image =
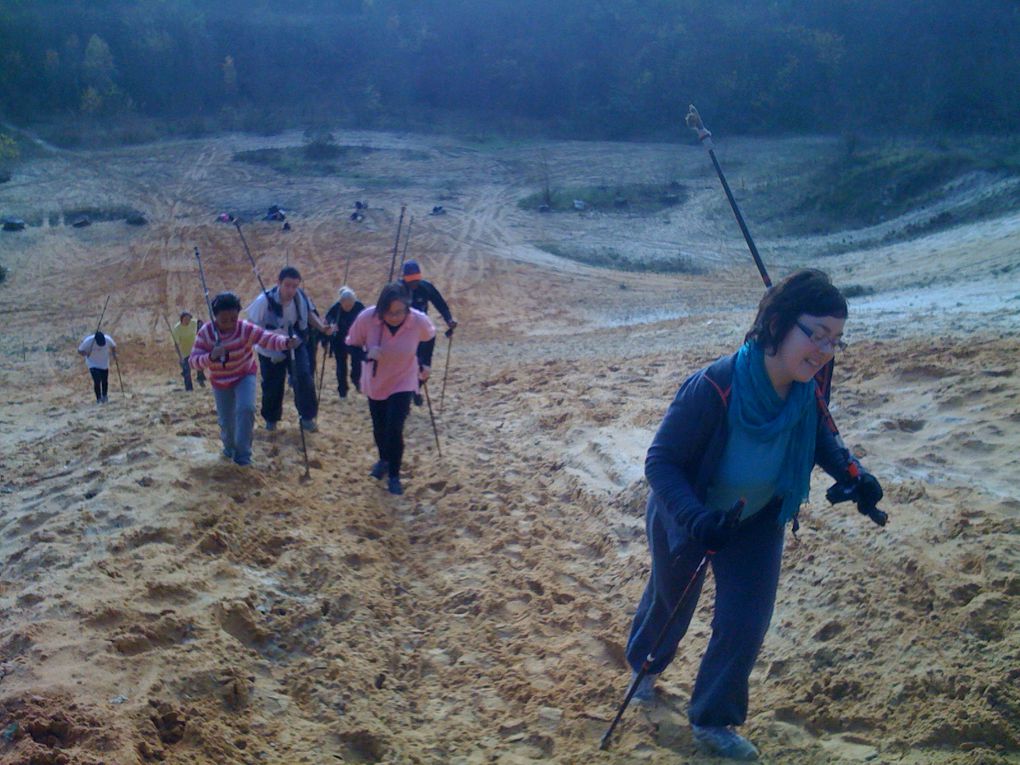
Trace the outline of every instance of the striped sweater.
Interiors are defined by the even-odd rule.
[[[221,343],[227,351],[226,358],[214,362],[209,356],[216,342],[212,322],[206,322],[198,333],[189,358],[189,364],[193,369],[207,370],[212,387],[218,389],[228,389],[245,377],[256,373],[257,367],[253,350],[253,345],[260,344],[264,347],[279,351],[286,350],[288,338],[266,330],[246,320],[239,320],[233,334],[221,338]]]

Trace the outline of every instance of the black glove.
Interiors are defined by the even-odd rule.
[[[689,529],[691,536],[701,545],[710,551],[717,552],[722,549],[731,541],[739,521],[739,509],[735,512],[723,513],[707,507],[690,522]]]
[[[865,513],[868,508],[874,508],[882,499],[884,495],[883,489],[875,476],[867,472],[862,470],[855,491],[855,500],[860,511]]]
[[[826,496],[829,502],[835,504],[852,500],[860,513],[867,516],[880,526],[885,526],[888,520],[888,515],[877,508],[877,503],[883,498],[884,493],[880,484],[874,475],[860,469],[858,477],[835,483],[828,489]]]

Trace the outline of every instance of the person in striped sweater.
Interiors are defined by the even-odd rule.
[[[239,298],[231,292],[224,292],[215,296],[211,304],[213,321],[204,325],[199,331],[189,357],[189,363],[193,369],[206,371],[214,394],[217,410],[224,456],[243,466],[250,465],[255,411],[256,387],[256,362],[252,348],[257,344],[276,351],[285,351],[293,348],[301,341],[270,332],[250,322],[239,319],[241,304]]]

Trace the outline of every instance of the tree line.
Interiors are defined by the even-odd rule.
[[[627,139],[675,136],[688,101],[729,132],[1005,132],[1015,129],[1020,109],[1020,4],[1003,0],[828,0],[585,0],[291,0],[287,3],[191,0],[42,0],[0,4],[0,114],[16,121],[115,120],[130,115],[177,121],[202,118],[214,125],[257,129],[273,125],[336,124],[415,127],[434,122],[437,114],[458,115],[482,128],[539,130],[548,134]],[[248,114],[250,124],[237,125],[237,114]]]

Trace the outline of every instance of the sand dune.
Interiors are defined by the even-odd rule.
[[[711,583],[654,708],[629,710],[609,753],[597,745],[627,686],[622,646],[649,566],[643,531],[643,453],[678,383],[698,366],[738,345],[762,289],[697,147],[570,143],[483,149],[446,139],[350,132],[341,142],[380,148],[337,177],[292,178],[230,160],[234,151],[299,140],[233,137],[33,160],[19,183],[0,189],[0,208],[45,224],[0,238],[6,267],[0,444],[0,763],[36,763],[669,763],[698,761],[686,724],[686,702],[709,631]],[[880,530],[852,509],[825,504],[826,477],[816,474],[801,533],[788,547],[775,618],[754,674],[748,733],[772,763],[1020,763],[1020,507],[1015,486],[1020,440],[1020,293],[1011,272],[1020,261],[1017,216],[964,226],[912,242],[824,258],[836,281],[876,289],[851,305],[850,349],[838,365],[833,408],[848,443],[885,483],[890,525]],[[202,306],[192,248],[201,247],[212,290],[258,291],[233,228],[212,221],[220,210],[258,211],[274,202],[290,211],[291,232],[257,221],[244,228],[264,275],[296,263],[320,308],[329,307],[351,254],[350,283],[369,304],[387,275],[401,203],[416,215],[409,252],[444,291],[460,320],[439,427],[443,456],[437,455],[426,409],[411,413],[405,497],[393,498],[369,477],[371,429],[363,397],[338,401],[327,378],[319,432],[308,437],[312,480],[306,481],[292,404],[279,431],[257,433],[252,470],[221,461],[210,392],[183,393],[162,316]],[[538,215],[515,207],[532,190],[540,147],[561,183],[658,179],[667,165],[691,186],[691,201],[666,215]],[[706,270],[696,275],[611,272],[556,258],[534,245],[553,240],[694,255]],[[107,293],[113,294],[104,325],[122,347],[123,395],[113,374],[110,405],[98,408],[74,346],[93,326]],[[735,144],[733,182],[781,176],[815,141]],[[135,206],[151,221],[141,230],[112,221],[77,230],[60,224],[59,210],[87,203]],[[763,243],[775,274],[810,260],[815,239]],[[446,340],[438,345],[431,396],[437,411]],[[364,223],[347,220],[354,199],[370,201]],[[426,215],[439,202],[448,215]]]

